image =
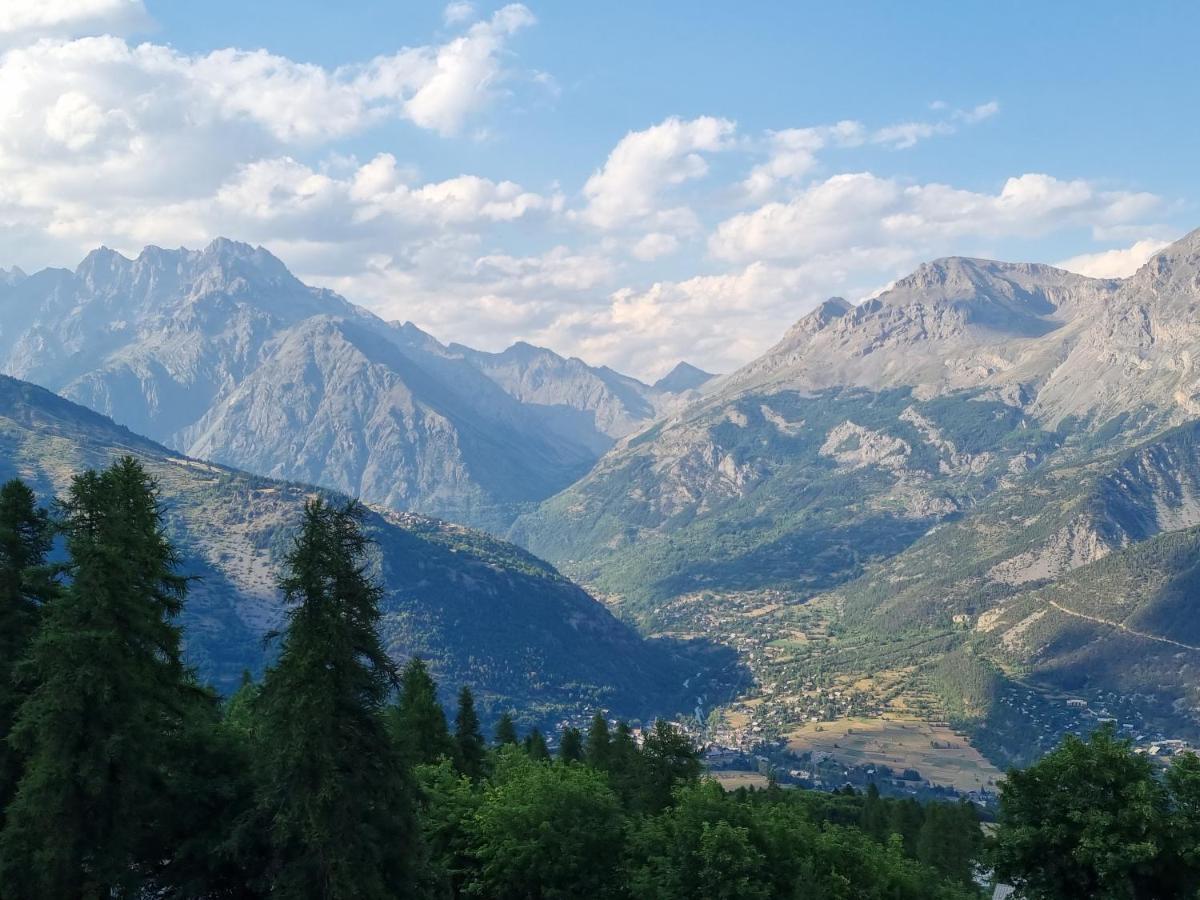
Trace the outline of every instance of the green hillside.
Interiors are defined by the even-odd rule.
[[[489,714],[508,704],[545,719],[600,706],[639,718],[685,705],[690,710],[707,689],[700,669],[725,665],[727,654],[708,654],[698,647],[646,641],[550,566],[519,548],[468,529],[415,515],[372,511],[367,522],[375,569],[386,587],[383,634],[389,651],[399,660],[416,653],[426,656],[448,692],[469,683]],[[24,477],[45,499],[61,491],[73,473],[104,465],[118,454],[134,453],[158,482],[166,505],[170,537],[183,550],[183,572],[196,577],[185,617],[188,661],[222,689],[235,686],[244,667],[259,672],[271,652],[262,637],[282,622],[282,606],[274,580],[311,487],[262,478],[181,456],[115,425],[108,419],[27,383],[0,377],[0,478]]]

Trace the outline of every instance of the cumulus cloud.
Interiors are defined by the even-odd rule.
[[[1036,172],[1007,179],[998,194],[979,193],[937,183],[910,185],[869,173],[840,174],[811,185],[786,202],[772,202],[721,221],[710,238],[709,250],[715,257],[732,261],[763,259],[796,259],[839,246],[882,246],[898,241],[919,244],[938,239],[968,236],[1036,236],[1057,228],[1113,224],[1130,221],[1154,209],[1160,200],[1152,194],[1101,190],[1085,180],[1064,181]]]
[[[476,15],[476,9],[473,3],[462,0],[456,0],[447,5],[443,12],[443,20],[447,26],[458,25],[474,19]]]
[[[1124,278],[1131,275],[1155,254],[1168,245],[1169,241],[1146,238],[1139,240],[1129,247],[1078,255],[1056,263],[1057,266],[1079,274],[1097,278]]]
[[[633,247],[631,252],[638,259],[644,261],[651,261],[675,252],[679,246],[679,242],[674,235],[660,232],[653,232],[643,236]]]
[[[866,136],[866,129],[859,121],[845,120],[830,126],[787,129],[767,132],[768,159],[754,168],[742,183],[742,188],[750,199],[759,199],[770,194],[778,184],[793,181],[809,174],[816,165],[818,152],[829,146],[849,147],[862,145]]]
[[[123,33],[148,26],[151,21],[142,0],[6,0],[0,7],[0,44],[43,36],[73,36],[98,32]]]
[[[673,117],[644,130],[629,132],[616,145],[601,168],[588,179],[583,190],[587,203],[579,217],[583,222],[601,229],[613,229],[646,219],[665,220],[677,226],[692,219],[685,207],[665,209],[659,204],[669,187],[703,177],[709,170],[704,154],[728,149],[735,129],[734,123],[726,119],[705,116],[690,120]]]
[[[447,38],[337,68],[303,63],[266,50],[219,49],[198,54],[122,38],[146,16],[141,0],[14,0],[0,6],[0,114],[0,232],[6,264],[69,263],[100,242],[134,253],[144,243],[197,246],[220,234],[267,245],[304,279],[335,289],[391,318],[410,319],[441,337],[495,350],[518,337],[650,377],[684,357],[714,370],[730,370],[771,344],[789,324],[830,293],[860,296],[930,256],[963,251],[962,243],[1086,226],[1113,244],[1156,232],[1112,237],[1143,225],[1158,198],[1035,174],[1011,178],[993,194],[865,172],[829,175],[827,155],[851,147],[904,148],[995,115],[995,102],[876,128],[852,120],[745,136],[729,118],[669,118],[621,137],[593,171],[555,173],[567,182],[535,185],[452,170],[432,177],[370,142],[372,127],[399,120],[446,137],[474,130],[491,106],[523,85],[554,90],[552,74],[515,69],[512,38],[535,22],[527,6],[512,3],[483,18],[474,4],[454,1],[443,9]],[[1067,262],[1080,268],[1119,264],[1097,256]]]
[[[287,204],[293,216],[336,198],[364,219],[391,217],[435,222],[510,221],[552,203],[512,184],[465,176],[431,185],[392,184],[371,204],[349,197],[349,187],[318,171],[302,171],[293,159],[362,133],[382,121],[402,119],[443,134],[453,134],[492,103],[509,74],[507,39],[535,21],[526,6],[512,3],[442,44],[406,48],[362,63],[332,68],[303,63],[263,50],[224,49],[192,55],[153,42],[134,45],[114,35],[29,40],[0,54],[0,230],[21,246],[41,246],[43,258],[104,242],[123,247],[140,238],[165,243],[175,234],[198,234],[207,225],[229,233],[245,219],[288,221]],[[0,21],[7,28],[53,28],[123,20],[144,8],[127,0],[77,0],[73,2],[3,5]],[[233,209],[232,198],[249,201],[236,217],[215,214]],[[361,179],[389,164],[377,158]],[[253,185],[269,185],[274,194],[255,195]]]

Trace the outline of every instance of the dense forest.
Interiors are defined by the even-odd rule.
[[[420,658],[397,669],[378,637],[380,589],[368,575],[360,506],[310,501],[280,577],[289,612],[265,676],[224,699],[199,682],[184,660],[178,618],[190,584],[164,531],[156,486],[136,461],[125,457],[106,470],[76,475],[65,497],[46,509],[19,480],[0,487],[0,880],[2,900],[53,898],[547,898],[955,898],[980,896],[988,869],[1030,897],[1195,897],[1200,874],[1200,761],[1181,754],[1165,775],[1108,732],[1072,740],[1002,785],[999,822],[986,840],[973,805],[884,798],[875,790],[825,793],[781,789],[727,792],[703,775],[698,749],[667,721],[639,730],[596,713],[587,728],[520,735],[510,714],[485,738],[470,690],[461,689],[451,722],[439,702],[437,684]]]

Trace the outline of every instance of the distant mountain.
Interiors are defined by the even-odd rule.
[[[590,447],[599,457],[616,441],[642,426],[668,407],[675,395],[689,389],[647,385],[606,367],[592,367],[576,358],[564,358],[549,350],[520,342],[500,353],[485,353],[453,343],[448,350],[476,368],[512,397],[541,416],[545,427],[563,438]]]
[[[700,369],[682,360],[667,374],[654,383],[653,387],[658,390],[676,394],[697,389],[717,376]]]
[[[599,706],[636,717],[665,712],[685,701],[687,710],[706,689],[699,673],[707,658],[680,655],[666,642],[646,642],[544,562],[515,547],[465,528],[416,515],[373,510],[367,516],[375,570],[385,588],[383,631],[388,651],[400,661],[415,653],[427,657],[447,692],[469,683],[491,713],[512,705],[542,720]],[[282,599],[274,583],[305,500],[317,490],[300,484],[274,481],[179,455],[91,411],[30,384],[0,375],[0,480],[18,476],[30,481],[44,500],[63,490],[72,475],[129,452],[139,458],[161,486],[170,536],[182,552],[182,572],[200,577],[191,588],[184,618],[187,658],[204,676],[226,689],[235,686],[243,668],[260,670],[269,652],[262,644],[264,634],[282,623]]]
[[[673,397],[629,378],[521,344],[499,355],[446,347],[412,325],[387,323],[331,292],[307,287],[267,251],[219,238],[201,252],[148,247],[132,261],[106,248],[92,252],[74,272],[61,269],[0,277],[0,370],[60,392],[182,452],[268,475],[317,483],[399,509],[420,511],[501,530],[520,509],[561,489],[583,474],[614,440],[652,419]]]
[[[767,354],[705,387],[702,397],[618,443],[584,478],[515,522],[511,535],[593,588],[623,614],[655,632],[714,636],[740,648],[771,698],[753,712],[767,727],[785,728],[810,701],[813,681],[841,672],[847,689],[866,672],[883,672],[878,701],[955,717],[985,732],[1003,711],[998,703],[965,703],[985,681],[1042,693],[1055,710],[1064,705],[1061,690],[1123,690],[1153,700],[1130,702],[1140,719],[1200,736],[1200,700],[1186,682],[1200,657],[1177,645],[1178,666],[1161,665],[1174,641],[1190,645],[1193,594],[1174,592],[1172,611],[1142,630],[1121,579],[1093,578],[1082,610],[1099,622],[1048,609],[1047,591],[1114,556],[1141,561],[1136,549],[1200,526],[1200,456],[1195,439],[1200,399],[1200,237],[1199,230],[1168,247],[1127,280],[1090,279],[1047,266],[952,258],[931,262],[859,306],[834,297],[795,324]],[[1058,640],[1047,647],[1037,641],[1064,621],[1077,639],[1121,643],[1128,669],[1119,675],[1099,671],[1115,657]],[[1137,636],[1103,623],[1112,620],[1153,634],[1157,663],[1137,664]],[[997,758],[1013,758],[1023,737],[1010,728],[988,746]],[[1021,630],[1019,615],[1039,615],[1025,652],[1016,637],[989,639]],[[1047,734],[1069,721],[1055,712],[1046,721]]]

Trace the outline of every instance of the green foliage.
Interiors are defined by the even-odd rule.
[[[611,737],[607,720],[601,712],[596,712],[590,724],[585,745],[585,758],[588,764],[599,770],[607,770],[611,747]]]
[[[697,781],[702,771],[698,751],[689,738],[668,722],[659,718],[645,738],[641,750],[639,764],[641,775],[637,798],[638,807],[649,812],[657,812],[670,804],[673,792],[680,784]]]
[[[484,774],[486,754],[486,743],[482,733],[471,690],[463,685],[459,694],[454,737],[456,766],[458,771],[474,781],[478,780]]]
[[[174,624],[186,592],[186,580],[175,572],[176,553],[165,537],[154,483],[137,462],[127,456],[100,474],[92,470],[74,478],[62,508],[69,562],[67,588],[44,609],[41,625],[29,651],[27,673],[33,686],[19,708],[10,741],[25,763],[15,797],[9,805],[0,845],[0,892],[9,897],[75,897],[131,894],[142,882],[142,869],[159,834],[169,833],[172,815],[170,784],[197,694],[181,659],[179,630]]]
[[[444,711],[438,699],[437,686],[422,658],[413,657],[406,665],[400,676],[400,687],[396,705],[389,711],[388,725],[406,765],[411,766],[434,763],[443,758],[454,759],[457,748],[449,733]]]
[[[1200,874],[1195,865],[1195,815],[1200,765],[1186,756],[1176,761],[1164,782],[1157,777],[1152,763],[1106,729],[1100,729],[1085,742],[1069,734],[1060,747],[1024,771],[1013,770],[1000,788],[1000,815],[993,854],[997,877],[1017,886],[1025,896],[1046,900],[1083,896],[1116,900],[1195,896]]]
[[[874,898],[897,900],[978,896],[971,887],[954,885],[905,855],[899,839],[881,844],[855,827],[820,823],[803,797],[783,790],[728,796],[713,782],[703,782],[680,788],[670,809],[633,822],[627,848],[628,881],[633,895],[680,900],[697,897],[740,898],[806,897],[829,898]]]
[[[461,897],[468,884],[477,878],[478,862],[475,851],[476,841],[476,819],[483,797],[481,788],[464,775],[457,773],[449,760],[442,760],[437,765],[417,767],[416,773],[422,798],[420,819],[423,842],[428,854],[429,868],[425,879],[433,897]]]
[[[386,706],[397,678],[378,636],[380,590],[370,576],[359,508],[312,500],[291,550],[282,586],[290,605],[279,658],[260,686],[248,674],[226,703],[195,685],[179,660],[179,631],[172,625],[187,583],[174,572],[174,552],[160,532],[151,483],[127,460],[104,474],[81,476],[68,508],[68,584],[46,607],[31,647],[29,668],[39,676],[17,715],[25,772],[0,842],[3,897],[309,898],[482,897],[521,900],[586,897],[837,898],[960,898],[974,895],[962,875],[978,842],[978,824],[967,807],[929,807],[850,792],[831,795],[778,789],[730,794],[703,780],[697,752],[684,733],[659,720],[637,741],[630,725],[595,716],[586,734],[565,727],[558,762],[551,761],[540,731],[532,729],[522,750],[510,714],[501,719],[496,750],[485,750],[471,691],[461,691],[453,736],[448,734],[434,682],[419,659],[408,665],[398,703]],[[1200,816],[1200,768],[1180,762],[1170,777],[1179,785],[1171,812],[1181,824]],[[429,759],[411,772],[405,754]],[[126,817],[115,821],[107,804],[116,803]]]
[[[586,767],[548,765],[501,748],[493,783],[485,790],[475,823],[475,851],[480,869],[466,892],[495,900],[567,900],[574,897],[603,898],[620,896],[620,869],[613,863],[621,857],[623,820],[620,805],[602,774]]]
[[[258,703],[261,731],[255,752],[260,811],[269,831],[270,858],[266,875],[268,892],[278,896],[326,898],[394,898],[413,879],[419,841],[403,759],[390,738],[381,718],[395,675],[377,634],[380,590],[365,575],[366,540],[359,525],[363,514],[357,505],[332,506],[316,499],[308,504],[281,586],[291,606],[279,661],[267,673]]]
[[[5,737],[11,733],[17,710],[27,695],[30,686],[17,670],[18,663],[26,655],[34,638],[42,606],[52,596],[55,586],[45,562],[51,543],[51,527],[46,510],[38,508],[33,492],[21,481],[13,480],[0,487],[0,829],[3,825],[3,810],[13,796],[20,770],[20,761]]]
[[[930,804],[924,809],[923,820],[915,842],[915,856],[919,861],[940,872],[952,880],[968,886],[973,881],[975,865],[981,854],[983,838],[976,809],[972,804],[964,801],[957,804],[939,803]]]
[[[583,762],[584,758],[583,736],[581,731],[577,728],[569,726],[562,730],[558,754],[560,761],[566,763]]]
[[[544,737],[538,728],[534,728],[526,737],[523,743],[524,750],[531,759],[540,762],[545,762],[551,759],[548,747]]]
[[[519,740],[514,721],[511,712],[506,710],[501,715],[497,723],[494,736],[496,744],[501,746],[508,745],[517,745]]]

